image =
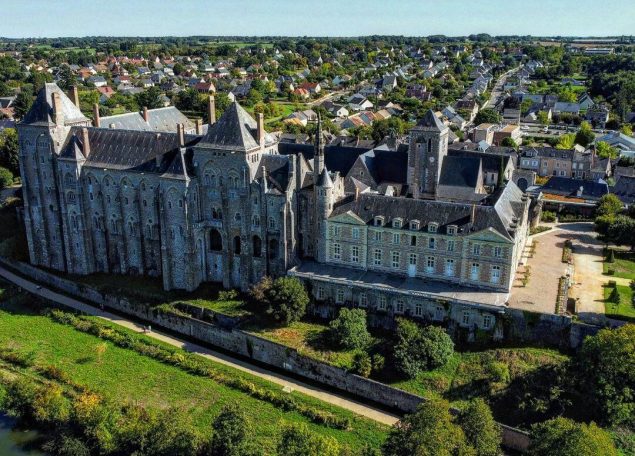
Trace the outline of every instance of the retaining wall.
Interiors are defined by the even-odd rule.
[[[371,400],[382,405],[407,413],[413,412],[424,399],[414,394],[351,373],[343,369],[323,363],[300,354],[296,350],[231,327],[230,321],[224,321],[226,328],[189,316],[182,316],[164,312],[108,294],[104,294],[92,288],[60,277],[24,263],[0,259],[0,263],[35,281],[48,285],[83,300],[147,321],[152,324],[249,358],[346,392],[352,395]],[[526,432],[501,424],[503,432],[503,444],[510,449],[520,451],[526,450],[529,444],[529,438]],[[213,313],[207,314],[205,318],[215,318]]]

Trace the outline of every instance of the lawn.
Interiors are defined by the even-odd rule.
[[[243,326],[242,329],[264,338],[295,349],[301,354],[323,362],[347,369],[351,367],[355,350],[332,350],[328,345],[326,338],[329,326],[315,322],[300,321],[293,323],[287,327],[264,327],[256,323],[249,326]]]
[[[7,346],[25,353],[33,353],[36,363],[58,366],[69,375],[70,379],[91,389],[106,397],[116,401],[133,401],[142,405],[161,408],[176,406],[186,409],[193,422],[203,434],[208,432],[212,419],[225,404],[236,402],[247,411],[254,429],[254,437],[268,453],[274,447],[282,422],[306,423],[312,431],[324,435],[329,435],[357,450],[367,443],[378,446],[385,436],[386,428],[372,421],[358,417],[349,412],[295,392],[290,393],[300,401],[352,419],[351,430],[345,431],[329,428],[311,423],[306,418],[295,412],[285,412],[266,402],[255,399],[229,387],[217,383],[209,379],[193,376],[175,367],[166,365],[130,350],[120,348],[91,335],[80,332],[68,326],[56,323],[46,316],[37,315],[27,302],[29,296],[21,296],[19,304],[3,302],[0,306],[0,346]],[[262,387],[279,391],[279,386],[222,365],[214,363],[214,367],[230,376],[242,377]],[[107,349],[103,351],[96,348],[104,344]]]
[[[617,289],[621,299],[619,304],[608,301],[613,288],[609,286],[604,286],[605,308],[605,316],[617,319],[630,321],[635,323],[635,306],[632,301],[633,297],[633,291],[629,286],[621,285],[617,285]]]
[[[615,261],[611,263],[605,261],[603,266],[604,268],[604,273],[607,274],[609,269],[613,269],[615,271],[612,275],[616,277],[619,277],[631,280],[635,280],[635,253],[617,250],[614,250],[615,254]]]

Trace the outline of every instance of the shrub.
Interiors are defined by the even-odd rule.
[[[416,377],[420,372],[442,366],[448,361],[453,352],[454,345],[451,339],[443,329],[435,326],[428,326],[422,329],[417,324],[405,319],[398,319],[397,342],[394,348],[394,355],[397,368],[404,374],[410,378]]]
[[[608,301],[609,299],[609,302],[617,304],[620,304],[621,300],[621,297],[619,292],[617,288],[615,287],[614,287],[611,292]]]
[[[220,291],[218,296],[218,300],[223,301],[229,301],[236,300],[238,297],[238,293],[236,290],[230,289],[232,290],[222,290]]]
[[[213,429],[213,434],[211,444],[211,451],[213,455],[236,456],[243,455],[242,451],[246,438],[249,433],[247,420],[243,412],[239,409],[237,405],[224,406],[219,415],[214,420],[212,425]]]
[[[286,325],[299,320],[303,317],[306,311],[306,307],[309,302],[309,298],[305,288],[301,281],[294,277],[280,277],[274,281],[270,289],[265,292],[269,307],[267,311],[275,320],[282,324]]]
[[[282,434],[279,442],[277,446],[277,453],[286,456],[339,456],[340,452],[339,445],[336,440],[330,437],[322,437],[314,434],[304,425],[291,425],[283,428]]]
[[[374,354],[372,357],[372,370],[375,372],[380,372],[384,369],[385,363],[385,357],[379,354]]]
[[[0,168],[0,189],[3,189],[12,185],[13,183],[13,174],[8,169],[1,167]]]
[[[501,362],[496,361],[492,361],[488,363],[487,368],[491,380],[497,383],[504,383],[506,384],[510,382],[511,378],[510,372],[508,364]]]
[[[372,369],[372,364],[371,357],[365,352],[359,352],[354,355],[352,365],[352,370],[357,374],[361,376],[366,378],[370,376]]]
[[[338,317],[330,322],[329,337],[332,344],[336,347],[347,349],[362,349],[369,345],[371,340],[371,336],[367,328],[367,320],[366,311],[362,309],[354,309],[342,308],[339,313]]]
[[[495,422],[490,409],[483,399],[479,398],[471,401],[465,409],[460,413],[458,421],[465,435],[467,442],[475,449],[478,456],[498,456],[500,453],[500,448],[502,439],[501,430],[497,423]]]
[[[531,443],[528,453],[531,456],[553,455],[564,456],[617,456],[618,453],[609,434],[594,424],[579,424],[569,419],[559,417],[534,426],[531,433]]]
[[[556,215],[554,212],[548,211],[543,211],[540,218],[541,222],[550,223],[552,223],[556,221]]]
[[[607,258],[607,262],[612,263],[616,262],[615,261],[615,253],[614,249],[609,249],[608,251]]]

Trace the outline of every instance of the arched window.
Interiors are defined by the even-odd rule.
[[[241,215],[238,211],[236,214],[235,212],[235,216],[234,219],[236,222],[240,222],[241,220]]]
[[[240,236],[235,236],[233,240],[233,249],[235,254],[239,255],[241,252],[241,241]]]
[[[262,249],[262,243],[260,237],[256,236],[253,236],[253,256],[256,257],[261,257]]]
[[[279,242],[275,239],[271,239],[269,243],[269,258],[272,259],[276,259],[278,256],[278,248]]]
[[[219,231],[213,228],[210,232],[210,250],[215,251],[222,251],[222,237]]]

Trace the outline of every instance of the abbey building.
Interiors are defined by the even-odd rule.
[[[278,137],[265,131],[263,117],[253,118],[236,102],[216,121],[212,97],[208,125],[195,125],[173,107],[102,118],[96,113],[91,122],[55,84],[46,84],[18,129],[24,198],[24,217],[32,264],[80,275],[101,272],[162,276],[165,289],[194,289],[207,280],[244,290],[264,276],[291,274],[309,282],[315,299],[433,317],[441,300],[492,307],[504,305],[528,234],[529,200],[506,173],[492,183],[477,152],[453,155],[448,152],[448,130],[430,110],[410,132],[408,138],[393,147],[381,147],[359,154],[345,174],[329,171],[325,137],[319,127],[312,153],[280,153]]]

